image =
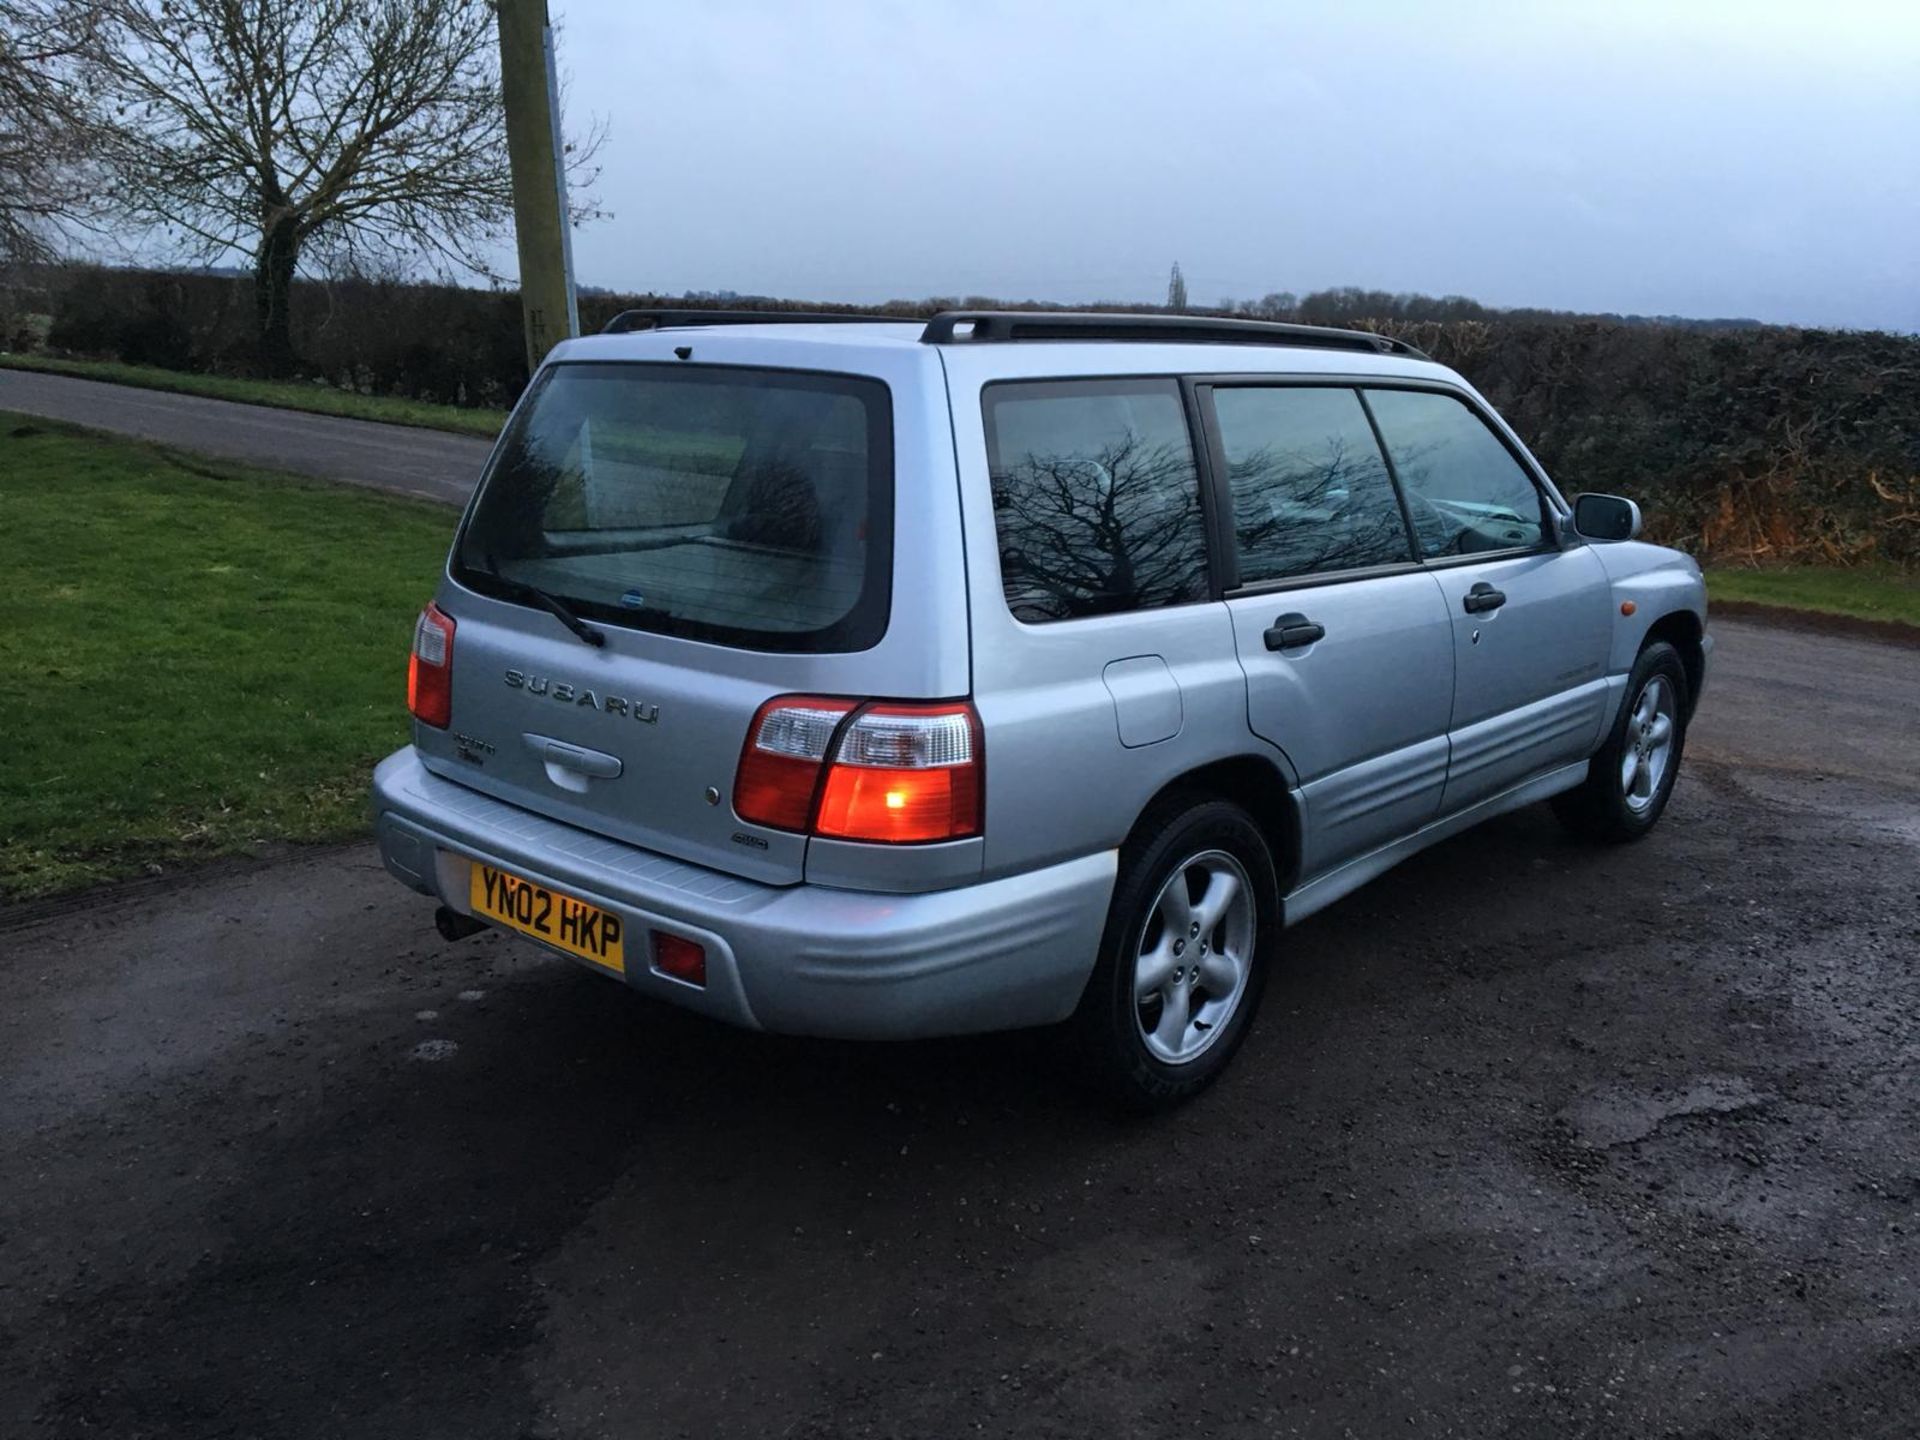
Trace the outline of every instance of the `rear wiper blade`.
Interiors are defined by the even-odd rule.
[[[491,551],[486,553],[484,573],[504,588],[539,605],[550,613],[580,640],[594,647],[604,646],[606,638],[604,632],[585,622],[557,596],[526,582],[508,578],[501,573]]]

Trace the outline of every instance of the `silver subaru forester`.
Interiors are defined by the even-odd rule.
[[[460,525],[437,595],[418,620],[408,678],[414,742],[377,767],[373,803],[385,866],[438,904],[441,933],[459,937],[489,923],[530,937],[648,994],[738,1025],[819,1036],[901,1038],[1056,1024],[1092,1076],[1143,1107],[1185,1099],[1229,1063],[1282,951],[1280,932],[1422,848],[1493,815],[1546,799],[1579,832],[1610,841],[1644,836],[1667,804],[1710,651],[1700,570],[1686,555],[1637,541],[1638,508],[1612,496],[1561,497],[1519,440],[1462,378],[1399,341],[1355,331],[1165,316],[951,313],[920,322],[637,310],[551,353],[511,417]]]

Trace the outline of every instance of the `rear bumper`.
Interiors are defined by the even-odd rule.
[[[1093,965],[1114,881],[1117,856],[1109,851],[1007,878],[923,894],[884,894],[805,885],[773,887],[685,863],[550,820],[429,773],[409,746],[384,760],[374,774],[373,806],[382,860],[396,879],[467,914],[469,865],[479,859],[620,914],[629,939],[626,981],[636,990],[738,1025],[786,1033],[848,1038],[893,1039],[1005,1029],[1056,1022],[1072,1013]],[[696,940],[707,952],[707,985],[698,988],[651,970],[645,936],[654,929]]]

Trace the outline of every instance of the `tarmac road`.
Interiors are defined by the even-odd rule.
[[[324,416],[0,367],[0,409],[57,419],[236,461],[464,505],[490,451],[491,441],[421,428]]]
[[[6,1437],[1175,1436],[1910,1436],[1920,1411],[1920,659],[1909,649],[1719,622],[1720,653],[1671,809],[1654,838],[1623,850],[1582,847],[1537,808],[1450,841],[1289,933],[1285,971],[1228,1080],[1190,1109],[1152,1122],[1118,1121],[1059,1086],[1032,1036],[892,1048],[803,1043],[732,1032],[640,1003],[614,985],[494,935],[448,946],[365,846],[120,895],[0,932],[0,1427]]]

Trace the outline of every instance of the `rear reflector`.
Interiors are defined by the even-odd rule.
[[[651,933],[653,953],[653,967],[663,975],[695,985],[704,987],[706,980],[706,959],[703,947],[696,942],[654,929]]]
[[[456,622],[430,602],[420,615],[415,628],[408,675],[408,709],[418,721],[437,728],[448,728],[451,715],[451,667]]]
[[[923,705],[873,703],[813,696],[787,696],[763,704],[752,725],[736,779],[735,810],[743,819],[775,828],[840,839],[888,843],[923,843],[969,837],[980,833],[982,794],[981,739],[977,717],[966,701]]]

